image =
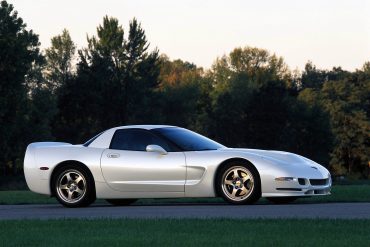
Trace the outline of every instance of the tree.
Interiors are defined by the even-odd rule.
[[[228,56],[224,56],[216,61],[212,68],[211,76],[214,90],[211,94],[212,100],[212,112],[210,113],[211,135],[215,137],[226,145],[237,146],[262,147],[267,148],[276,146],[277,136],[283,127],[286,113],[284,105],[284,98],[288,91],[286,89],[289,74],[283,59],[262,49],[247,47],[245,48],[236,48]],[[237,133],[234,129],[238,129]]]
[[[349,76],[348,72],[341,69],[343,68],[339,67],[335,67],[331,70],[325,70],[317,69],[315,65],[310,61],[308,61],[305,66],[305,69],[302,74],[301,81],[300,89],[310,88],[317,89],[321,89],[324,83],[328,81],[336,81],[342,79],[343,79]]]
[[[42,63],[42,55],[40,54],[38,36],[31,30],[26,30],[26,25],[14,9],[13,5],[9,4],[5,1],[1,1],[0,14],[0,108],[0,149],[2,153],[0,160],[3,172],[6,172],[6,167],[13,167],[13,171],[15,171],[17,159],[25,149],[25,141],[26,137],[22,135],[22,131],[21,127],[26,120],[25,116],[27,103],[28,101],[26,84],[32,76],[32,67]]]
[[[161,67],[159,79],[160,83],[159,89],[157,93],[159,97],[158,112],[162,123],[163,123],[185,127],[203,132],[199,123],[200,117],[203,113],[204,105],[208,99],[207,94],[209,93],[203,88],[207,80],[204,76],[203,68],[198,68],[195,64],[183,61],[179,59],[171,61],[164,54],[161,58]]]
[[[270,53],[266,50],[253,47],[247,47],[243,48],[235,48],[229,55],[218,58],[212,66],[212,72],[213,82],[216,92],[219,90],[222,91],[227,87],[232,79],[237,77],[238,80],[242,80],[251,84],[250,86],[257,87],[261,87],[270,82],[274,81],[279,83],[282,82],[288,84],[284,86],[290,85],[289,78],[290,80],[290,73],[287,66],[282,58]]]
[[[61,35],[54,36],[51,40],[51,47],[45,50],[46,62],[46,66],[45,75],[48,85],[53,92],[64,84],[71,77],[72,73],[72,62],[74,58],[76,47],[70,36],[68,30],[64,29]]]
[[[331,121],[331,129],[335,137],[334,146],[331,155],[331,165],[336,174],[346,174],[353,175],[357,173],[361,174],[366,177],[368,163],[370,159],[369,155],[370,151],[369,143],[370,137],[370,124],[368,112],[370,89],[370,79],[362,76],[365,71],[359,71],[351,76],[339,81],[331,81],[325,82],[321,91],[321,98],[324,109],[329,113]]]
[[[299,93],[298,97],[289,104],[289,127],[284,129],[284,134],[281,140],[282,145],[285,146],[291,147],[291,151],[298,153],[328,167],[329,165],[329,154],[332,148],[333,136],[330,127],[330,116],[323,110],[318,98],[319,96],[314,90],[306,89]]]
[[[308,61],[305,66],[305,69],[302,74],[301,83],[301,89],[310,88],[319,89],[321,88],[323,83],[328,80],[326,71],[317,69],[315,65],[310,61]]]
[[[282,58],[270,54],[265,50],[254,48],[239,48],[230,53],[230,55],[217,60],[212,68],[214,90],[212,94],[212,110],[209,115],[209,134],[228,146],[284,150],[298,153],[309,157],[314,160],[327,164],[328,160],[327,153],[330,148],[331,132],[327,131],[329,124],[327,116],[318,106],[310,106],[303,100],[297,98],[297,85],[299,80],[290,73]]]
[[[97,132],[115,126],[131,123],[139,123],[145,121],[151,114],[151,104],[153,97],[153,91],[158,85],[159,67],[158,49],[148,53],[149,44],[146,38],[145,32],[135,18],[130,22],[128,35],[126,39],[123,27],[119,24],[117,19],[105,16],[102,25],[97,26],[97,36],[88,37],[88,47],[79,51],[79,61],[77,68],[76,76],[67,80],[66,85],[62,87],[58,96],[58,107],[60,111],[56,120],[57,124],[55,134],[67,140],[80,142]],[[80,132],[81,129],[86,129],[86,125],[90,127],[84,132]]]
[[[302,77],[303,90],[299,93],[299,98],[305,102],[311,107],[322,109],[328,116],[331,125],[325,129],[330,130],[332,137],[332,149],[327,151],[330,155],[330,163],[331,169],[336,175],[366,176],[368,163],[370,159],[368,154],[369,152],[370,129],[369,125],[370,91],[370,75],[367,68],[366,62],[363,69],[352,73],[343,70],[339,67],[335,67],[331,70],[318,70],[312,63],[308,63]],[[316,126],[321,124],[326,121],[316,122]]]

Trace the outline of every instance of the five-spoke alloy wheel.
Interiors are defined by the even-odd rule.
[[[55,171],[53,180],[53,184],[54,194],[59,202],[65,206],[70,207],[79,207],[86,206],[92,203],[95,199],[95,194],[93,182],[90,176],[88,171],[82,167],[79,167],[71,165],[67,165],[62,167]]]
[[[67,170],[62,173],[59,177],[57,187],[57,192],[59,197],[66,202],[73,203],[73,202],[77,202],[83,197],[86,192],[86,180],[84,176],[78,171],[74,169],[70,169],[72,170]]]
[[[231,162],[222,167],[218,173],[217,179],[216,183],[218,194],[222,196],[225,200],[234,204],[247,204],[256,202],[261,196],[260,181],[258,173],[254,167],[250,164],[245,162]]]

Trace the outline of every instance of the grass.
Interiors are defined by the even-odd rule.
[[[176,245],[177,247],[195,245],[214,246],[237,245],[244,246],[248,245],[267,246],[370,246],[370,220],[336,220],[314,219],[247,219],[243,220],[225,219],[96,219],[92,220],[82,219],[63,219],[59,220],[10,220],[0,221],[0,246],[136,246],[171,246]],[[361,202],[370,201],[370,184],[365,185],[337,185],[333,187],[331,196],[314,197],[297,200],[297,203],[348,202]],[[56,203],[56,199],[26,191],[0,191],[0,204],[31,204]],[[141,205],[171,203],[219,203],[224,201],[220,198],[183,198],[179,199],[141,199],[136,204]],[[266,199],[260,199],[259,204],[267,203]],[[101,199],[96,203],[103,203]]]
[[[298,200],[297,202],[370,202],[370,184],[365,184],[367,185],[334,185],[332,188],[331,195],[329,196],[319,196],[308,198],[303,198]]]
[[[23,191],[19,191],[15,190],[13,191],[0,191],[0,205],[21,204],[44,204],[57,203],[57,202],[55,198],[51,198],[47,196],[34,193],[30,191],[25,190]]]
[[[221,219],[114,219],[79,220],[64,219],[66,220],[23,220],[1,221],[0,228],[0,246],[133,246],[204,246],[246,246],[250,245],[265,246],[370,246],[370,220],[336,220],[314,219],[310,220],[280,219],[276,220],[260,219],[241,220]]]
[[[297,203],[305,203],[328,202],[370,202],[370,183],[365,185],[337,185],[333,186],[332,191],[332,195],[328,196],[320,196],[316,197],[304,198],[297,200]],[[0,191],[0,204],[44,204],[57,203],[56,198],[51,198],[47,196],[41,195],[28,191]],[[224,201],[220,198],[183,198],[179,199],[142,199],[134,204],[141,205],[153,204],[172,203],[220,203]],[[258,203],[267,203],[265,199],[261,199]],[[98,200],[97,203],[102,202],[102,200]]]

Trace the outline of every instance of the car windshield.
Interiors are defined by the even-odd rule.
[[[212,140],[194,132],[181,128],[171,127],[166,128],[161,128],[153,129],[152,131],[162,136],[176,145],[184,151],[195,151],[216,150],[222,148],[224,148],[224,146]]]

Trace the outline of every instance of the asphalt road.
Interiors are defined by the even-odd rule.
[[[96,204],[86,208],[65,208],[58,204],[42,205],[0,205],[0,220],[11,219],[45,219],[68,218],[171,218],[304,218],[359,219],[370,219],[370,203],[327,203],[325,204],[300,204],[278,205],[249,205],[237,206],[221,204],[176,204],[137,206],[116,207],[108,205]]]

